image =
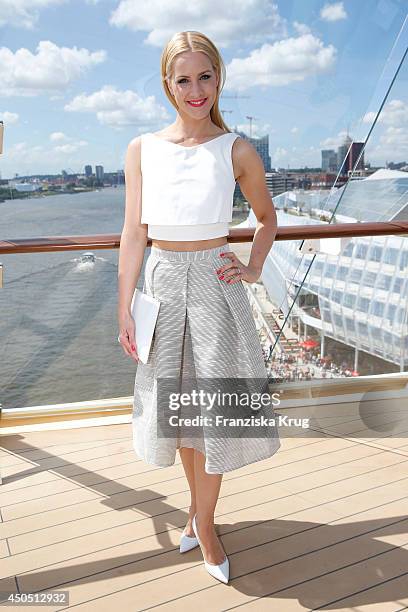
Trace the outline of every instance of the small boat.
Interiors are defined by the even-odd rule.
[[[94,253],[92,252],[85,252],[80,258],[80,262],[83,263],[89,263],[87,262],[93,263],[96,261],[96,257]]]

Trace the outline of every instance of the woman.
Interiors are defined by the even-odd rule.
[[[119,338],[125,353],[137,362],[133,418],[133,439],[135,452],[148,463],[164,467],[173,464],[178,449],[191,493],[189,517],[181,538],[180,551],[185,552],[200,544],[207,572],[225,583],[229,581],[229,561],[215,531],[214,515],[223,473],[272,456],[280,446],[277,427],[269,426],[251,435],[234,432],[226,427],[214,435],[206,424],[184,429],[182,425],[172,434],[158,401],[157,380],[176,378],[185,389],[189,380],[213,381],[220,378],[232,387],[241,380],[252,390],[268,389],[267,375],[260,342],[243,282],[256,282],[276,234],[276,213],[266,185],[262,161],[251,144],[228,130],[219,111],[218,102],[225,76],[225,67],[217,49],[207,37],[195,30],[175,34],[163,50],[161,64],[163,89],[178,113],[175,122],[160,132],[143,134],[129,142],[125,162],[126,194],[125,220],[121,237],[118,274],[119,292],[118,314],[120,331]],[[145,267],[144,291],[161,302],[148,362],[138,362],[134,322],[129,308],[141,269],[148,237],[152,238],[152,248]],[[228,223],[232,218],[232,201],[236,179],[258,218],[248,266],[241,262],[228,245]],[[274,415],[270,403],[263,409],[266,416]],[[209,409],[200,404],[201,414]],[[223,406],[221,415],[228,411]]]

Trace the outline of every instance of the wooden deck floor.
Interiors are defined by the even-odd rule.
[[[70,604],[46,606],[46,611],[73,608],[80,611],[147,610],[274,610],[278,612],[324,609],[393,612],[408,607],[408,441],[404,432],[374,438],[362,429],[359,439],[353,435],[352,405],[330,406],[330,421],[323,431],[282,438],[282,446],[275,456],[224,475],[216,516],[218,531],[230,560],[231,582],[224,586],[206,573],[199,548],[182,555],[178,551],[179,536],[185,524],[189,501],[188,489],[179,455],[174,466],[163,469],[140,462],[133,452],[130,424],[30,432],[3,436],[1,454],[3,483],[0,487],[1,524],[0,559],[0,591],[29,592],[48,590],[68,590]],[[393,419],[403,407],[387,401],[387,412]],[[373,403],[373,410],[382,411],[382,405]]]

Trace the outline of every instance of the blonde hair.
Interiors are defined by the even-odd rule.
[[[172,77],[174,62],[178,54],[188,51],[201,51],[207,55],[218,78],[218,85],[216,98],[210,112],[210,116],[213,123],[226,131],[231,132],[224,121],[218,105],[219,97],[225,82],[226,72],[222,58],[218,50],[211,40],[203,34],[197,31],[183,31],[175,34],[167,43],[163,50],[161,57],[161,75],[163,88],[167,97],[176,110],[178,110],[176,102],[168,86],[168,80]]]

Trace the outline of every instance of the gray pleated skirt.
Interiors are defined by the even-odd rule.
[[[252,435],[246,435],[248,427],[231,434],[214,433],[214,427],[196,426],[193,436],[179,427],[177,435],[164,436],[158,424],[163,415],[158,388],[158,380],[168,379],[177,380],[183,389],[183,381],[221,379],[250,380],[250,389],[268,389],[268,379],[260,342],[246,291],[242,281],[229,284],[219,279],[216,270],[230,260],[219,255],[223,252],[231,251],[230,244],[197,251],[169,251],[152,246],[145,267],[144,292],[160,300],[161,304],[147,364],[138,361],[135,378],[132,426],[134,451],[144,462],[164,468],[174,464],[177,449],[181,447],[195,448],[206,456],[205,472],[221,474],[270,457],[280,448],[280,442],[277,425],[270,424],[275,417],[272,403],[262,408],[262,414],[270,420],[267,426],[252,428]]]

